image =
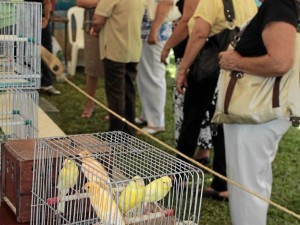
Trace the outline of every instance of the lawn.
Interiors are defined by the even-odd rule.
[[[274,179],[272,200],[298,214],[300,213],[300,172],[299,168],[300,150],[300,130],[297,128],[291,128],[281,141],[279,150],[273,166]],[[68,84],[63,82],[55,82],[54,86],[63,92],[60,96],[49,96],[42,93],[39,96],[45,98],[51,103],[59,109],[59,113],[48,114],[66,134],[78,134],[100,132],[107,131],[108,127],[108,123],[104,118],[107,112],[98,106],[97,106],[93,115],[90,119],[82,119],[80,116],[84,106],[86,97]],[[221,202],[209,199],[202,199],[201,218],[200,224],[207,225],[230,225],[228,202]],[[174,147],[173,126],[173,105],[172,101],[173,79],[172,75],[175,67],[169,67],[167,74],[167,85],[168,83],[167,102],[165,111],[166,119],[166,132],[158,134],[156,137],[167,144]],[[295,225],[300,224],[300,220],[272,206],[269,211],[268,221],[268,225]],[[70,80],[85,91],[85,78],[83,74],[83,70],[79,68],[76,75]],[[95,98],[102,103],[106,104],[104,91],[103,80],[100,80]],[[143,136],[137,136],[141,139],[166,151],[171,152],[148,138]],[[208,185],[212,175],[206,173],[205,177],[205,181]],[[137,115],[141,106],[137,98]]]

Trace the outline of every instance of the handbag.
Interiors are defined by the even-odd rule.
[[[294,126],[299,126],[300,118],[300,63],[300,34],[297,32],[294,64],[288,72],[282,76],[278,77],[265,77],[234,71],[221,70],[217,86],[218,92],[218,97],[215,112],[212,119],[212,123],[241,124],[258,124],[263,123],[280,118],[290,118]]]
[[[220,71],[219,61],[218,56],[220,52],[226,50],[234,37],[239,31],[239,28],[235,26],[234,21],[235,17],[233,5],[231,0],[223,0],[224,8],[224,12],[226,19],[228,23],[228,27],[219,33],[215,35],[208,38],[203,47],[190,67],[188,75],[189,79],[193,80],[195,82],[201,82],[206,80],[212,80],[217,81]]]
[[[180,18],[181,16],[181,14],[176,4],[178,0],[173,0],[173,5],[168,14],[166,18],[165,17],[165,22],[171,22],[176,20]],[[152,21],[154,20],[156,14],[156,10],[158,5],[158,1],[156,0],[148,0],[147,9],[147,15],[149,20]]]

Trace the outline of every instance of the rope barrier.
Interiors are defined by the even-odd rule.
[[[100,102],[98,100],[91,96],[81,89],[75,84],[63,76],[62,79],[68,83],[71,86],[77,90],[95,103],[105,110],[124,122],[152,140],[166,148],[196,165],[214,175],[239,188],[240,189],[249,193],[273,206],[282,211],[298,219],[300,219],[300,214],[298,214],[280,205],[265,197],[260,195],[244,186],[220,174],[189,157],[184,154],[176,149],[165,143],[151,135],[145,132],[137,126],[134,124],[128,121],[124,118],[107,107],[107,106]]]

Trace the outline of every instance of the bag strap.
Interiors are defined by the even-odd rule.
[[[223,0],[224,10],[224,14],[227,21],[231,23],[234,22],[235,16],[234,8],[233,5],[232,0]]]
[[[234,49],[239,41],[240,41],[241,37],[246,29],[251,20],[249,21],[248,22],[244,27],[241,27],[243,28],[239,31],[240,32],[236,34],[230,44]]]
[[[243,77],[243,72],[237,71],[232,71],[230,74],[230,80],[228,85],[227,88],[224,101],[224,113],[227,114],[228,114],[228,110],[229,106],[233,93],[234,89],[238,79]],[[240,31],[239,33],[235,35],[235,36],[230,44],[234,49],[240,40],[240,39],[249,23],[249,21]]]
[[[275,78],[275,81],[273,89],[272,98],[272,108],[280,107],[280,82],[282,78],[282,76],[280,76]]]
[[[228,110],[229,106],[233,93],[237,80],[237,79],[242,77],[244,73],[236,71],[232,71],[230,75],[231,77],[229,81],[229,83],[227,87],[224,102],[224,113],[227,114],[228,114]]]

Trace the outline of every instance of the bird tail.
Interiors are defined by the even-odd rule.
[[[64,190],[62,190],[58,195],[58,200],[57,211],[60,213],[64,213],[65,211],[65,202],[66,202],[64,198],[68,193],[68,191]]]

